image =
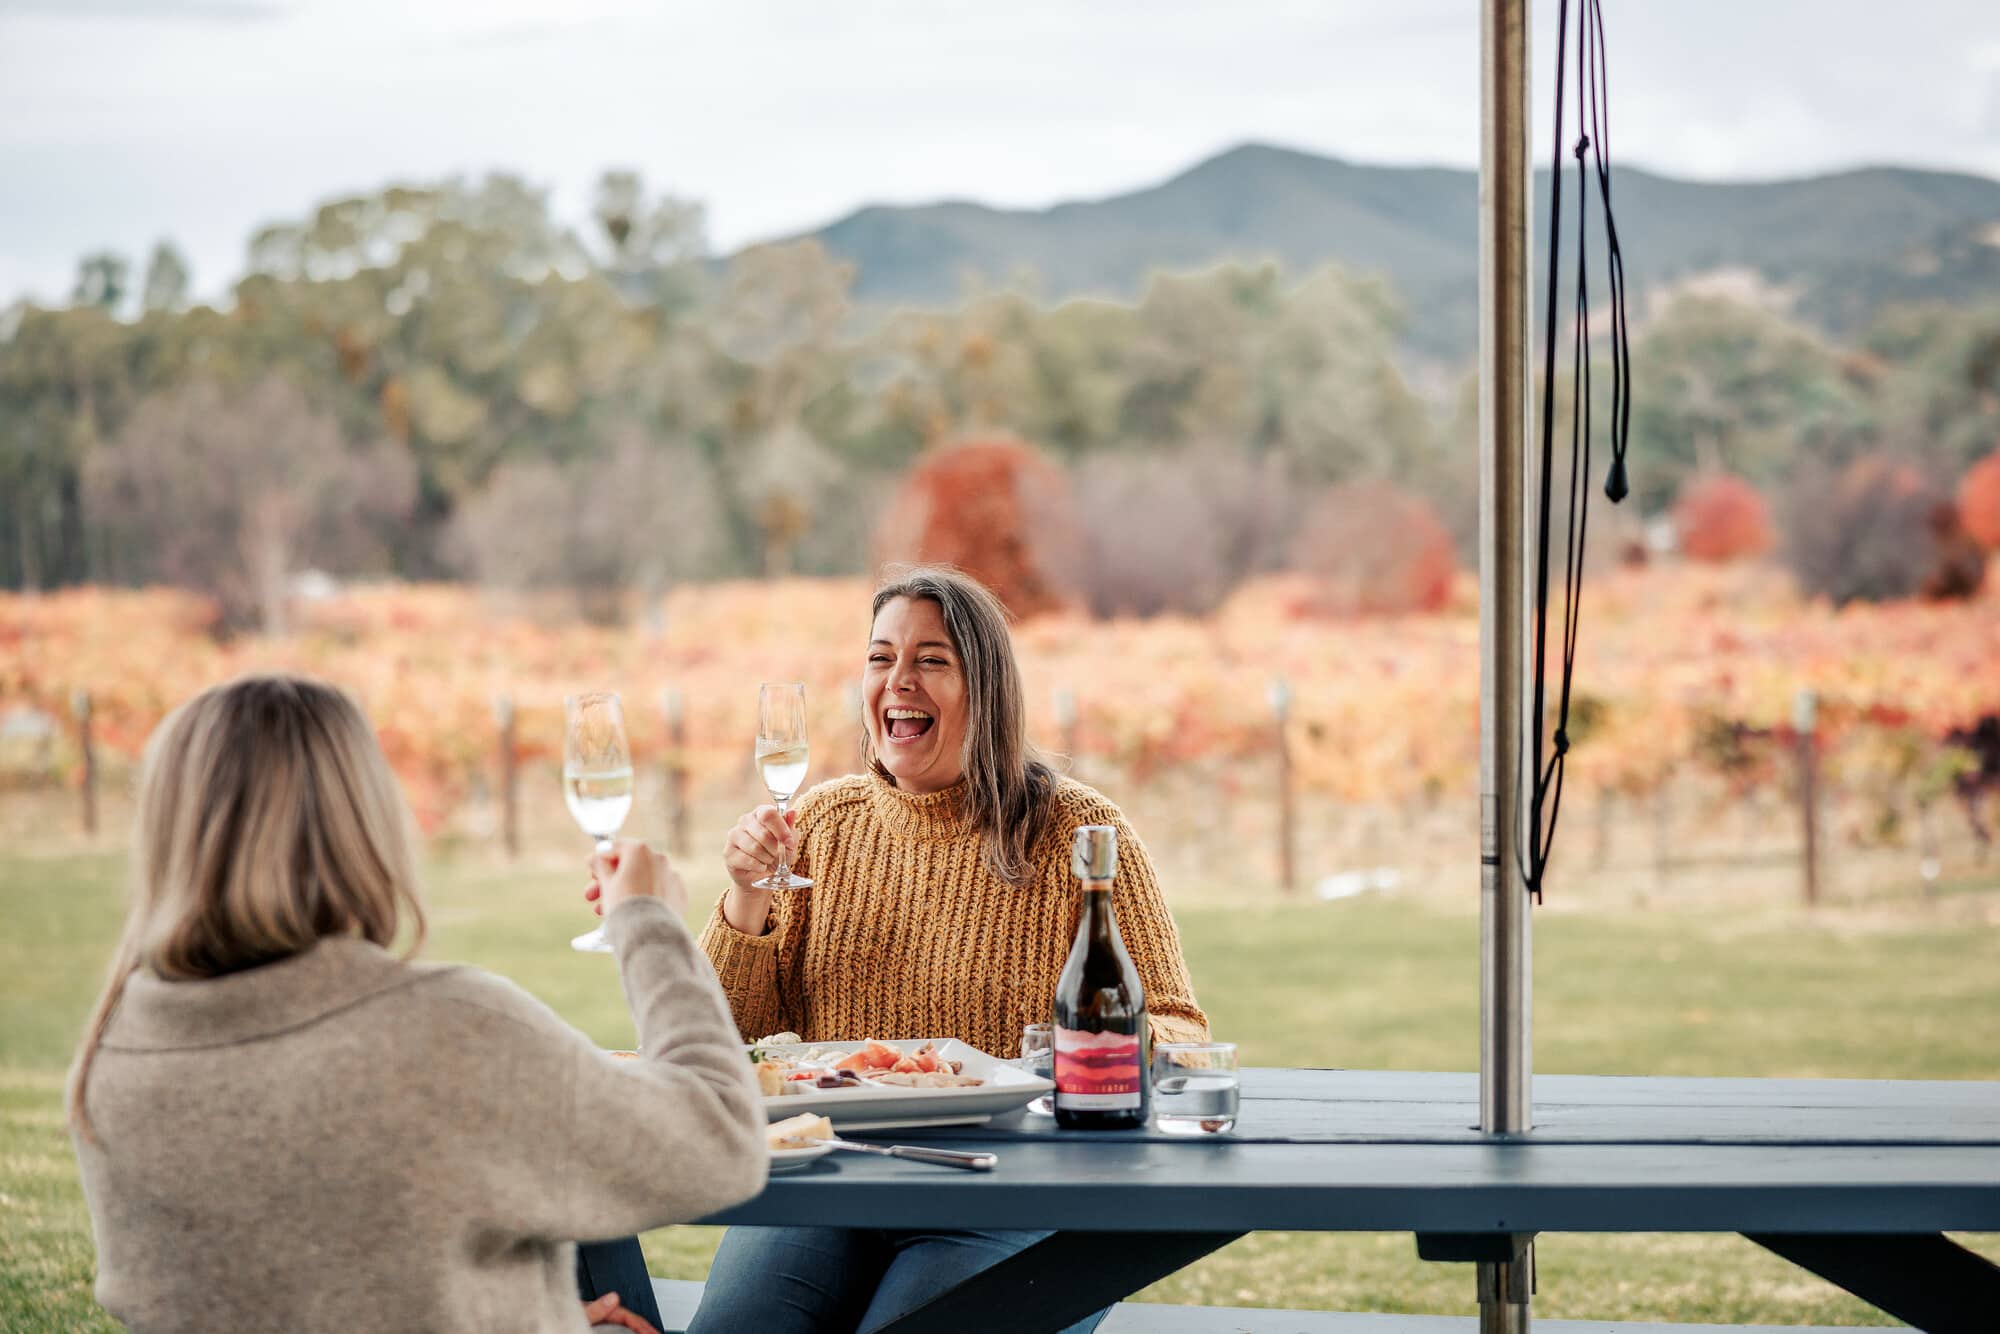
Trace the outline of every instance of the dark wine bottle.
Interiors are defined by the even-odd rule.
[[[1082,826],[1075,831],[1071,866],[1081,885],[1081,910],[1073,946],[1060,976],[1054,1000],[1054,1115],[1059,1126],[1071,1129],[1120,1129],[1144,1127],[1149,1113],[1147,1062],[1148,1029],[1143,986],[1116,924],[1111,896],[1117,861],[1117,830],[1110,826]]]

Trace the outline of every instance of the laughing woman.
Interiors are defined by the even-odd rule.
[[[1147,854],[1115,805],[1092,789],[1053,772],[1027,742],[1021,676],[998,600],[974,580],[948,569],[918,568],[878,589],[861,679],[869,773],[826,782],[807,793],[787,820],[768,805],[750,812],[730,831],[724,857],[732,884],[701,935],[742,1033],[749,1038],[790,1030],[809,1042],[867,1038],[957,1038],[994,1055],[1015,1056],[1024,1024],[1047,1020],[1078,912],[1069,859],[1073,830],[1084,824],[1119,828],[1118,874],[1113,893],[1120,928],[1141,978],[1155,1040],[1199,1040],[1207,1035]],[[1046,1234],[996,1231],[920,1234],[813,1228],[736,1228],[726,1235],[692,1331],[866,1330],[882,1324]],[[782,849],[813,887],[778,893],[753,886],[774,868]]]

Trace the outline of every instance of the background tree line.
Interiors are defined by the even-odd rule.
[[[700,208],[616,171],[601,178],[591,223],[575,228],[552,216],[545,194],[507,175],[340,199],[251,237],[244,271],[221,308],[191,304],[188,265],[164,242],[137,277],[123,256],[86,256],[68,308],[12,307],[0,321],[0,582],[28,590],[81,582],[180,583],[215,596],[230,623],[282,629],[287,589],[298,573],[476,579],[501,587],[566,592],[587,615],[613,617],[684,579],[865,570],[880,555],[1024,543],[1016,564],[1104,614],[1207,610],[1248,575],[1293,566],[1326,574],[1340,607],[1436,604],[1476,533],[1476,387],[1469,370],[1399,363],[1403,310],[1385,281],[1331,266],[1300,275],[1246,262],[1153,279],[1138,302],[1037,302],[1031,277],[1009,290],[973,290],[952,310],[876,310],[853,301],[853,270],[808,240],[710,257]],[[1763,302],[1688,295],[1664,304],[1637,329],[1633,481],[1640,515],[1663,516],[1696,478],[1746,483],[1807,588],[1841,598],[1951,592],[1936,572],[1987,530],[1968,471],[2000,442],[2000,309],[1889,308],[1841,346]],[[1599,527],[1602,551],[1640,550],[1636,520]],[[1001,489],[1009,510],[965,511]]]

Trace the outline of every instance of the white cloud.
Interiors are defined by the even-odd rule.
[[[157,0],[0,0],[0,171],[11,197],[0,217],[0,303],[24,286],[58,297],[79,252],[106,244],[138,255],[164,234],[186,247],[207,292],[234,272],[251,228],[338,191],[502,166],[553,187],[558,206],[579,217],[598,171],[620,164],[709,205],[712,237],[723,246],[814,226],[862,203],[959,197],[1024,208],[1150,184],[1235,141],[1262,139],[1358,159],[1472,165],[1477,158],[1477,12],[1463,0],[1276,0],[1260,5],[1051,0],[861,0],[658,6],[622,0]],[[1675,5],[1608,6],[1615,149],[1621,161],[1705,176],[1767,176],[1896,159],[2000,172],[2000,9],[1986,0],[1903,4],[1892,26],[1866,0],[1683,0]],[[1536,152],[1546,152],[1553,5],[1538,5]],[[185,20],[166,24],[131,17],[140,8]],[[83,4],[91,21],[51,17]]]

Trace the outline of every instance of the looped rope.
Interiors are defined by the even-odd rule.
[[[1626,460],[1631,410],[1631,374],[1623,257],[1612,209],[1609,140],[1608,72],[1601,0],[1579,0],[1580,30],[1576,53],[1576,111],[1579,134],[1573,148],[1579,193],[1570,415],[1570,469],[1564,573],[1560,691],[1556,725],[1549,745],[1542,732],[1547,672],[1558,299],[1561,250],[1564,82],[1571,0],[1560,0],[1551,185],[1551,228],[1544,330],[1539,503],[1537,513],[1532,762],[1535,779],[1530,804],[1527,854],[1521,869],[1526,887],[1539,905],[1556,828],[1570,742],[1568,728],[1578,636],[1591,455],[1591,354],[1586,217],[1589,197],[1587,169],[1595,173],[1606,241],[1611,384],[1609,433],[1612,457],[1603,489],[1613,504],[1629,494]]]

